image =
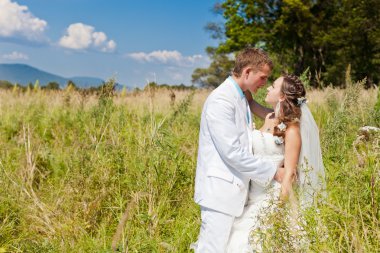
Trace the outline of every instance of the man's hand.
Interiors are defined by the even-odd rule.
[[[274,180],[275,180],[280,183],[282,182],[285,172],[285,168],[283,167],[279,167],[277,170],[276,175],[275,173]]]

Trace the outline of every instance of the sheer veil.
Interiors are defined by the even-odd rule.
[[[307,105],[304,102],[301,106],[301,112],[300,127],[302,144],[300,153],[298,171],[298,177],[300,189],[300,201],[302,206],[306,207],[311,206],[317,193],[324,195],[325,185],[325,172],[322,157],[319,135],[319,131],[315,121]]]

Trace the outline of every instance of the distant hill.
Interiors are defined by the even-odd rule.
[[[17,83],[24,86],[30,83],[30,82],[34,84],[35,80],[39,80],[41,86],[44,86],[50,82],[55,82],[59,83],[61,88],[65,87],[69,80],[73,81],[77,86],[83,88],[100,86],[104,83],[103,79],[92,77],[77,77],[67,78],[63,77],[43,71],[28,65],[22,64],[0,64],[0,80],[4,80],[8,81],[12,83]]]
[[[78,86],[82,88],[93,87],[102,85],[104,82],[105,81],[99,78],[89,77],[71,77],[73,78],[68,78],[72,81]]]

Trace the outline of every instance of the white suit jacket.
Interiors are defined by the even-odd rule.
[[[269,161],[264,161],[255,157],[251,151],[251,138],[249,132],[252,126],[251,120],[251,116],[248,104],[241,90],[233,79],[230,77],[211,93],[204,104],[201,118],[197,164],[195,183],[195,202],[202,206],[237,217],[242,214],[248,191],[249,185],[249,181],[252,180],[261,185],[266,186],[272,180],[277,169],[276,165]]]

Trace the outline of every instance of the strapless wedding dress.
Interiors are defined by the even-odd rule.
[[[267,187],[263,187],[252,181],[250,183],[250,191],[249,189],[247,204],[244,209],[243,214],[235,219],[231,232],[226,252],[233,253],[262,252],[259,247],[250,244],[251,239],[255,239],[250,236],[252,230],[259,226],[260,219],[258,219],[270,211],[267,209],[271,207],[271,203],[279,198],[281,188],[281,184],[273,180]],[[282,164],[284,160],[284,144],[279,145],[275,143],[275,137],[270,133],[262,132],[258,130],[252,130],[252,136],[253,152],[256,157],[260,157],[266,160],[274,161],[278,165]]]

